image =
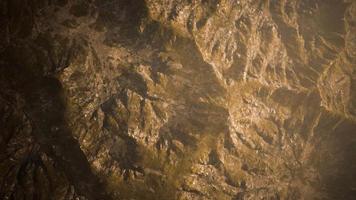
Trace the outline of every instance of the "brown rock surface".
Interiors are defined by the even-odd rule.
[[[0,132],[0,199],[89,199],[128,199],[227,200],[274,199],[355,199],[356,192],[356,1],[350,0],[110,0],[1,0],[0,5]]]

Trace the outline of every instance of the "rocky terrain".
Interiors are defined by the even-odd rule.
[[[0,0],[0,199],[53,200],[221,200],[290,199],[349,200],[356,198],[356,1],[350,0]]]

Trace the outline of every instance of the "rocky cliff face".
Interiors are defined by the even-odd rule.
[[[274,199],[353,199],[356,195],[356,3],[350,0],[98,0],[2,0],[0,4],[0,111],[0,199],[86,199],[90,200],[131,199],[223,200]]]

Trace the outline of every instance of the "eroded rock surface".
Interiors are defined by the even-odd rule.
[[[356,3],[350,0],[107,0],[2,0],[0,4],[0,108],[1,112],[0,135],[0,199],[109,199],[243,200],[257,199],[353,199],[356,195]]]

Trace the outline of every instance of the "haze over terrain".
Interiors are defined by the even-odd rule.
[[[11,200],[246,200],[264,199],[281,200],[317,199],[322,200],[351,200],[356,198],[356,1],[352,0],[0,0],[0,199]]]

